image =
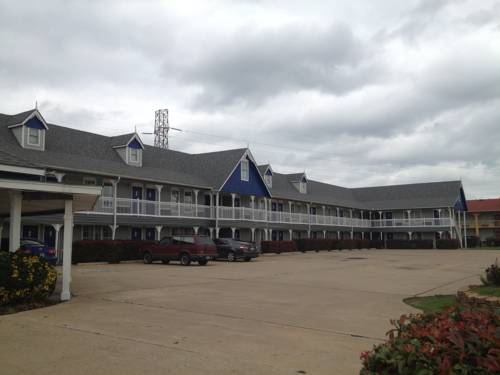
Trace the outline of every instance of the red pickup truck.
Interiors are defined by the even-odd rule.
[[[217,252],[216,246],[210,237],[199,235],[187,235],[181,236],[166,237],[153,244],[145,245],[139,249],[145,264],[149,264],[156,260],[160,260],[166,264],[173,260],[178,260],[183,265],[188,266],[193,261],[197,262],[201,265],[206,265],[209,259],[215,259]]]

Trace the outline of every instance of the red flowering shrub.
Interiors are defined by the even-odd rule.
[[[423,375],[432,374],[448,375],[455,374],[472,374],[477,375],[500,374],[500,316],[493,311],[474,311],[455,308],[450,308],[442,312],[432,314],[403,316],[397,321],[390,322],[396,327],[388,333],[389,338],[386,343],[375,346],[372,351],[361,353],[361,359],[364,365],[359,374],[365,375],[372,374],[419,374]]]

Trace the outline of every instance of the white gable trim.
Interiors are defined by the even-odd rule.
[[[113,146],[113,148],[118,148],[127,147],[134,139],[138,141],[144,151],[144,149],[145,147],[143,143],[138,134],[133,134],[131,138],[130,138],[128,142],[123,145]]]
[[[20,126],[24,126],[26,122],[36,116],[42,123],[46,131],[47,130],[49,129],[46,122],[41,114],[38,110],[39,109],[35,109],[31,114],[26,117],[21,123],[8,126],[8,128],[14,128]]]
[[[240,162],[248,156],[249,160],[254,166],[257,170],[258,172],[258,166],[249,149],[246,149],[242,156],[238,161],[229,174],[221,185],[218,190],[220,191],[225,185],[229,179],[233,174],[240,163]],[[268,187],[260,173],[258,173],[259,177],[270,197],[272,197],[272,195]],[[250,173],[250,164],[249,166],[249,175]]]

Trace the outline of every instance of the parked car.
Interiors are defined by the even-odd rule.
[[[227,259],[229,261],[235,261],[241,259],[248,262],[253,258],[259,257],[259,252],[255,245],[255,244],[234,239],[228,238],[221,238],[214,241],[217,247],[217,258]]]
[[[156,260],[160,260],[166,264],[172,261],[180,261],[181,264],[186,266],[191,264],[192,261],[197,262],[201,265],[206,265],[210,259],[214,259],[217,254],[216,246],[210,237],[199,235],[187,235],[185,236],[180,236],[166,237],[155,243],[142,246],[139,249],[142,255],[145,264],[149,264]]]
[[[20,248],[16,251],[19,253],[37,255],[45,259],[48,263],[52,265],[56,265],[57,261],[57,255],[56,250],[38,241],[30,239],[21,239],[20,244]]]

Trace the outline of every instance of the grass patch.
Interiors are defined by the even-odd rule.
[[[488,296],[500,297],[500,287],[498,286],[488,285],[485,285],[481,286],[475,287],[471,290],[474,292],[481,295]]]
[[[468,250],[500,250],[500,247],[498,246],[482,246],[480,247],[470,247],[466,249]]]
[[[430,313],[442,311],[444,307],[449,306],[457,306],[458,302],[455,295],[434,295],[436,296],[414,297],[408,297],[402,301],[411,306],[421,310],[425,313]]]

